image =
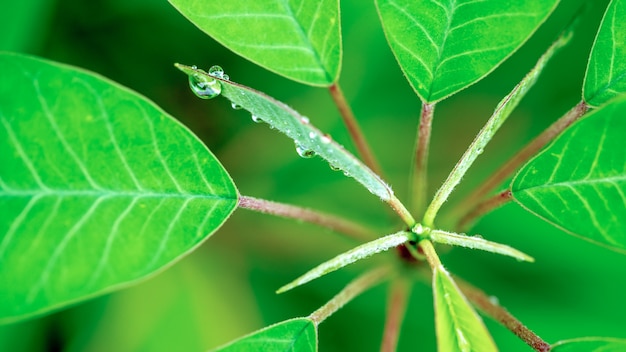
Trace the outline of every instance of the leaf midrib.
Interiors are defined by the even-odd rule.
[[[598,183],[626,182],[626,175],[622,175],[620,176],[616,176],[600,178],[590,179],[586,179],[570,181],[566,181],[546,184],[529,187],[521,188],[517,190],[522,191],[536,189],[558,187],[569,187],[577,185],[590,185]]]
[[[63,190],[49,189],[45,190],[39,189],[29,189],[25,190],[0,190],[0,199],[8,197],[8,198],[52,196],[57,197],[105,197],[156,198],[176,198],[185,199],[192,198],[209,199],[232,200],[236,200],[237,196],[228,195],[172,192],[174,193],[147,191],[146,192],[113,190],[109,189],[93,190]]]

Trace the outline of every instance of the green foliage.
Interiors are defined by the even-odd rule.
[[[498,351],[489,333],[480,318],[470,305],[454,282],[449,273],[441,266],[434,268],[433,277],[433,291],[435,303],[435,316],[438,346],[438,350],[442,352],[451,351],[458,351],[467,352],[476,351],[485,352]]]
[[[542,1],[543,0],[504,2],[499,0],[475,1],[377,0],[378,9],[388,42],[410,84],[424,102],[434,102],[444,99],[481,79],[519,48],[537,29],[557,5],[558,0]]]
[[[297,318],[278,323],[258,331],[234,341],[227,345],[216,349],[213,351],[228,352],[236,352],[261,351],[276,352],[289,351],[298,352],[317,351],[317,326],[310,318]]]
[[[603,107],[572,126],[551,145],[526,165],[518,174],[512,184],[513,195],[518,202],[532,212],[569,232],[594,242],[622,250],[626,250],[626,209],[626,150],[623,146],[623,135],[626,130],[626,121],[623,117],[626,113],[626,100],[621,99]]]
[[[303,0],[277,1],[258,1],[238,0],[223,2],[196,0],[169,0],[181,13],[202,30],[226,47],[238,54],[272,71],[299,82],[319,86],[328,86],[338,79],[341,63],[341,50],[339,8],[338,0],[307,1]]]
[[[601,106],[617,96],[626,93],[626,0],[612,0],[607,9],[603,19],[591,52],[584,83],[583,95],[586,102],[593,106]]]
[[[44,312],[105,292],[157,272],[196,247],[219,227],[234,209],[237,201],[237,193],[230,177],[208,149],[184,127],[143,97],[97,75],[56,63],[14,54],[1,54],[0,69],[3,78],[0,84],[0,203],[4,215],[0,218],[0,231],[3,235],[0,245],[0,282],[12,284],[0,286],[0,317],[6,321]]]

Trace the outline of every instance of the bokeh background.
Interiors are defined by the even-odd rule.
[[[312,122],[354,151],[327,90],[304,86],[279,77],[232,54],[192,25],[164,0],[26,0],[0,2],[0,50],[24,52],[96,71],[147,96],[197,133],[228,169],[242,194],[310,207],[348,217],[377,229],[381,235],[397,230],[400,225],[380,201],[319,159],[305,160],[296,155],[292,141],[263,125],[253,124],[248,113],[232,110],[226,99],[199,100],[189,91],[186,78],[172,66],[176,62],[207,68],[215,64],[221,65],[233,80],[268,93],[310,117]],[[16,324],[0,326],[0,351],[203,351],[270,324],[293,317],[306,316],[327,301],[355,276],[378,261],[394,260],[394,252],[366,260],[283,295],[274,294],[275,289],[319,263],[356,245],[338,235],[317,227],[237,209],[227,223],[200,248],[171,267],[138,285],[82,303],[48,316]],[[626,257],[569,235],[532,216],[515,204],[509,204],[486,217],[471,231],[491,240],[509,244],[537,258],[535,264],[519,263],[506,257],[454,248],[441,256],[448,269],[492,294],[516,316],[549,342],[583,336],[626,336],[626,285],[623,278]],[[420,103],[401,73],[386,43],[373,1],[345,0],[341,3],[344,57],[341,84],[390,183],[405,201]],[[572,42],[553,59],[534,88],[478,160],[451,199],[450,204],[468,192],[515,151],[580,100],[585,67],[596,30],[608,0],[591,1]],[[554,14],[527,44],[487,78],[436,106],[430,166],[433,193],[503,96],[523,77],[584,0],[564,0]],[[388,285],[380,285],[355,300],[320,326],[320,351],[378,351],[384,322]],[[427,284],[414,284],[399,346],[400,351],[436,351],[431,291]],[[502,351],[530,351],[523,343],[487,317],[485,321]]]

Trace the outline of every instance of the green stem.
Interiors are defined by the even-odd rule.
[[[411,287],[409,281],[403,278],[399,278],[393,282],[390,291],[390,296],[388,302],[388,309],[385,324],[384,332],[381,347],[381,352],[396,352],[398,339],[406,310],[407,302]]]
[[[457,285],[470,302],[485,314],[501,324],[516,335],[523,341],[536,351],[541,352],[546,352],[550,350],[550,345],[541,338],[517,319],[504,308],[499,305],[496,300],[487,295],[486,293],[461,279],[455,278]]]
[[[405,223],[407,225],[411,228],[416,224],[416,221],[408,210],[400,200],[393,194],[390,199],[386,201],[391,207],[400,217]]]
[[[318,325],[350,301],[368,289],[378,284],[388,277],[391,272],[390,267],[383,267],[374,269],[362,275],[350,283],[341,291],[327,303],[312,313],[309,317],[312,320]]]
[[[475,221],[484,215],[500,207],[508,202],[512,200],[512,194],[511,190],[506,190],[501,192],[494,196],[487,199],[473,207],[472,209],[459,220],[457,227],[462,232],[466,231]]]
[[[434,115],[435,103],[423,103],[420,116],[415,152],[415,167],[413,171],[412,184],[411,182],[412,192],[412,198],[416,212],[421,217],[426,207],[428,185],[427,174],[428,158],[433,116]]]
[[[336,82],[329,87],[329,89],[331,96],[336,105],[352,139],[360,155],[363,159],[365,164],[377,174],[382,176],[381,169],[365,138],[352,110],[345,97],[338,83]]]
[[[300,207],[246,196],[241,195],[239,198],[238,207],[254,211],[307,222],[318,225],[348,236],[359,241],[366,241],[375,238],[375,234],[369,229],[354,222],[331,215]]]
[[[426,239],[424,239],[418,244],[426,258],[426,259],[430,266],[434,270],[443,266],[442,265],[438,256],[431,241]]]
[[[528,160],[547,144],[553,140],[568,127],[586,113],[589,107],[584,101],[581,101],[564,115],[551,125],[504,164],[464,200],[456,209],[460,209],[454,213],[464,213],[473,208],[493,190],[500,185],[524,163]]]

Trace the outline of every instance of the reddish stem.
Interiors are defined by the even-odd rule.
[[[398,339],[400,332],[406,309],[407,302],[410,291],[410,284],[405,280],[401,278],[395,280],[391,287],[390,291],[391,293],[388,302],[388,310],[386,318],[383,338],[381,346],[381,352],[396,352]]]
[[[415,207],[416,213],[420,219],[425,211],[426,206],[428,185],[427,184],[427,172],[429,149],[435,103],[423,103],[422,106],[417,136],[417,141],[415,153],[415,167],[413,173],[412,188],[413,192],[412,197]]]
[[[457,228],[462,232],[469,228],[473,223],[475,221],[484,215],[498,208],[503,205],[512,200],[512,193],[510,190],[506,190],[498,194],[483,201],[476,206],[460,219]]]

